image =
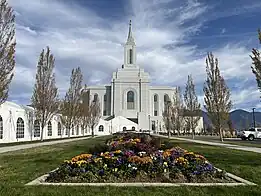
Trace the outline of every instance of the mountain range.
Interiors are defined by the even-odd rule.
[[[238,130],[245,129],[253,126],[253,113],[240,109],[238,109],[231,112],[230,113],[230,119],[232,122],[233,129],[234,128]],[[202,111],[203,120],[204,122],[205,128],[209,127],[211,125],[211,121],[205,111]],[[256,127],[261,126],[261,112],[255,112],[254,114]]]

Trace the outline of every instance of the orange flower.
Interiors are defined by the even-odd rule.
[[[92,157],[92,154],[83,154],[76,156],[71,159],[72,162],[76,162],[82,160],[88,159],[88,158]]]
[[[166,158],[164,157],[169,157],[170,156],[172,151],[171,150],[167,150],[163,152],[163,157]]]

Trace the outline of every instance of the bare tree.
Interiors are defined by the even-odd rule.
[[[261,93],[261,55],[259,50],[255,48],[253,48],[252,51],[252,57],[250,54],[250,58],[251,56],[253,66],[251,66],[252,71],[256,78],[257,84],[260,91]],[[258,34],[260,43],[261,45],[261,33],[260,29],[258,29]]]
[[[58,110],[58,90],[55,83],[55,75],[54,73],[55,59],[53,55],[50,51],[49,47],[47,47],[46,51],[43,49],[40,55],[37,67],[36,78],[36,80],[31,100],[32,104],[32,107],[34,107],[35,111],[36,118],[39,119],[41,128],[41,141],[43,141],[43,138],[44,128],[49,121]]]
[[[198,116],[197,114],[201,107],[199,101],[198,103],[198,98],[196,94],[195,87],[194,83],[193,82],[192,75],[188,75],[188,77],[185,89],[184,96],[185,109],[189,115],[185,118],[189,129],[190,130],[192,131],[192,136],[194,140],[195,133],[195,129],[197,126],[200,118],[199,114]]]
[[[162,111],[163,120],[166,130],[167,128],[168,139],[170,139],[171,129],[172,128],[171,123],[171,108],[172,104],[171,100],[167,100],[166,104],[165,102],[163,113]]]
[[[13,77],[13,70],[15,66],[15,48],[16,44],[15,37],[15,16],[13,12],[13,10],[8,4],[6,0],[0,0],[0,30],[1,28],[0,35],[0,105],[6,101],[8,97],[9,87]]]
[[[94,137],[94,129],[98,124],[101,117],[101,112],[99,99],[97,98],[98,99],[94,99],[90,104],[88,111],[88,115],[87,122],[88,126],[91,130],[92,137]]]
[[[206,59],[206,70],[207,76],[206,81],[203,88],[204,94],[205,107],[207,111],[209,117],[215,129],[219,134],[220,136],[220,140],[223,141],[222,128],[227,121],[229,117],[229,111],[230,111],[232,107],[232,103],[230,99],[230,91],[225,82],[224,78],[221,76],[220,71],[218,65],[218,59],[213,57],[215,56],[211,53],[208,53],[208,55]]]
[[[173,129],[177,131],[178,135],[180,135],[180,130],[183,129],[184,125],[184,118],[183,113],[184,109],[184,105],[182,97],[181,89],[182,88],[178,87],[173,97],[172,102],[170,109],[171,113],[170,111],[171,126]]]
[[[82,100],[80,108],[80,123],[83,130],[86,130],[88,126],[89,113],[90,105],[90,100],[89,100],[90,98],[89,91],[86,91],[87,87],[87,85],[85,85],[85,86],[81,93]]]
[[[61,102],[60,109],[60,113],[62,114],[61,119],[62,122],[65,127],[68,134],[68,137],[70,137],[70,131],[73,125],[78,124],[79,116],[80,116],[81,98],[82,83],[83,77],[80,67],[75,68],[77,69],[73,69],[71,73],[70,84],[69,88],[64,98]]]

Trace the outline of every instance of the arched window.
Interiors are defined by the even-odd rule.
[[[104,126],[102,125],[100,125],[98,130],[100,131],[98,132],[103,132],[104,130]]]
[[[40,124],[39,120],[35,120],[34,123],[34,137],[40,137]]]
[[[57,129],[58,133],[58,136],[61,136],[62,135],[61,130],[61,123],[59,121],[57,127],[58,131]]]
[[[1,116],[0,117],[0,139],[3,139],[3,120]]]
[[[158,100],[158,96],[156,93],[153,98],[154,100],[154,116],[158,116],[159,104]]]
[[[76,128],[76,135],[79,135],[79,125],[77,125]]]
[[[48,136],[52,136],[52,125],[51,121],[49,121],[47,127],[48,132]]]
[[[20,116],[17,120],[16,134],[16,138],[24,138],[24,121]]]
[[[133,125],[132,130],[133,131],[135,131],[135,127]]]
[[[97,102],[98,100],[98,94],[95,94],[94,97],[93,102]]]
[[[68,135],[69,133],[69,128],[66,127],[65,135]]]
[[[84,127],[85,126],[81,125],[81,134],[84,135]]]
[[[134,109],[134,92],[132,91],[128,91],[127,96],[127,109]]]
[[[170,103],[170,99],[168,95],[166,93],[164,96],[164,113],[167,114],[168,112],[168,107],[169,105],[168,104]]]
[[[170,100],[168,95],[166,93],[164,96],[164,104],[168,104],[166,103],[170,101]]]
[[[123,131],[126,131],[127,130],[126,127],[123,127]]]

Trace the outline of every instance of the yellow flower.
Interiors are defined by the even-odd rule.
[[[95,158],[94,161],[96,163],[102,160],[102,158]]]
[[[187,166],[189,162],[188,161],[188,160],[183,157],[179,157],[174,160],[179,164],[183,166]]]
[[[167,166],[169,164],[166,162],[162,163]]]
[[[121,150],[118,150],[114,151],[114,153],[118,154],[122,152]]]
[[[135,138],[133,141],[138,143],[142,141],[138,138]]]
[[[80,166],[87,163],[87,161],[83,160],[79,160],[81,161],[77,161],[76,163],[79,167]]]
[[[64,160],[64,163],[70,163],[72,161],[66,160]]]

